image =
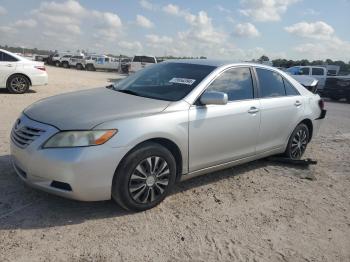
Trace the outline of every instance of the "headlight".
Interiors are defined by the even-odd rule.
[[[60,132],[55,135],[48,140],[43,146],[43,148],[48,148],[71,147],[79,147],[94,146],[103,144],[115,135],[118,131],[113,129],[114,130],[104,130],[82,131],[66,131]]]

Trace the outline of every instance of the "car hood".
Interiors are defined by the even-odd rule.
[[[61,130],[86,130],[94,128],[97,125],[111,120],[115,120],[120,118],[131,117],[156,113],[163,111],[169,104],[169,102],[141,97],[127,94],[106,88],[97,88],[84,91],[81,91],[55,96],[41,100],[33,104],[24,110],[25,115],[34,120],[54,126]]]

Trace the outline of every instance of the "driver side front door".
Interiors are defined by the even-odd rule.
[[[254,86],[251,71],[249,67],[239,67],[229,69],[220,74],[207,88],[208,91],[217,91],[227,93],[229,102],[225,105],[192,105],[189,111],[189,171],[191,172],[236,160],[254,155],[259,131],[260,119],[260,114],[259,110],[260,104],[259,100],[255,98]]]

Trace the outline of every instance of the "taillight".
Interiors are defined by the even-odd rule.
[[[35,68],[43,71],[47,71],[46,70],[45,66],[35,66]]]
[[[325,100],[321,99],[319,101],[319,106],[322,111],[324,108],[324,101]]]

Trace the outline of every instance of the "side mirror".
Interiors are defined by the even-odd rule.
[[[203,93],[200,98],[200,102],[204,105],[211,105],[209,104],[218,105],[223,105],[227,104],[228,100],[228,97],[226,93],[213,91],[207,91]]]

